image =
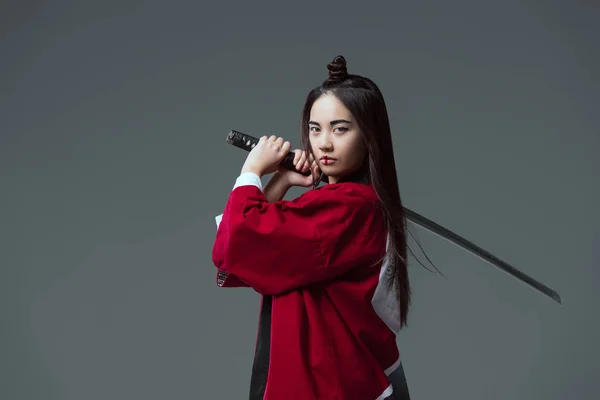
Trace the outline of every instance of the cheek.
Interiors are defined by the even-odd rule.
[[[357,139],[352,141],[347,147],[348,153],[350,153],[355,164],[356,163],[361,163],[367,153],[367,150],[365,145],[361,138],[357,138]]]
[[[313,144],[312,140],[309,140],[309,147],[312,152],[313,156],[315,156],[317,152],[318,148],[318,147]]]

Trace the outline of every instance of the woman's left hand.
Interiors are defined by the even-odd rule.
[[[284,140],[280,137],[272,136],[270,137],[264,136],[259,139],[258,144],[251,150],[242,168],[241,173],[252,172],[260,176],[266,175],[277,171],[281,162],[288,153],[291,147],[290,142]]]

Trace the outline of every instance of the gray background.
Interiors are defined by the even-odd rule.
[[[413,230],[446,279],[410,261],[414,300],[408,328],[398,337],[413,399],[600,399],[599,290],[600,191],[598,187],[600,42],[596,1],[446,1],[378,3],[250,2],[202,4],[190,1],[57,1],[3,1],[0,10],[0,105],[1,313],[0,399],[244,399],[247,395],[260,297],[251,290],[217,289],[211,257],[215,223],[246,155],[223,141],[230,128],[257,135],[276,132],[297,144],[300,112],[306,93],[327,76],[326,65],[337,53],[346,56],[350,71],[372,77],[383,90],[390,112],[401,192],[406,206],[459,233],[557,290],[564,297],[562,307],[456,246],[414,226]]]

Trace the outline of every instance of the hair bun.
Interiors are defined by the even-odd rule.
[[[339,55],[333,59],[333,61],[328,64],[327,67],[329,71],[329,80],[340,80],[346,78],[348,75],[346,64],[346,60],[343,56]]]

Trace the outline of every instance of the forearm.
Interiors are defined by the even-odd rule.
[[[283,176],[276,172],[265,187],[264,192],[265,196],[270,204],[282,200],[285,195],[291,186]]]

